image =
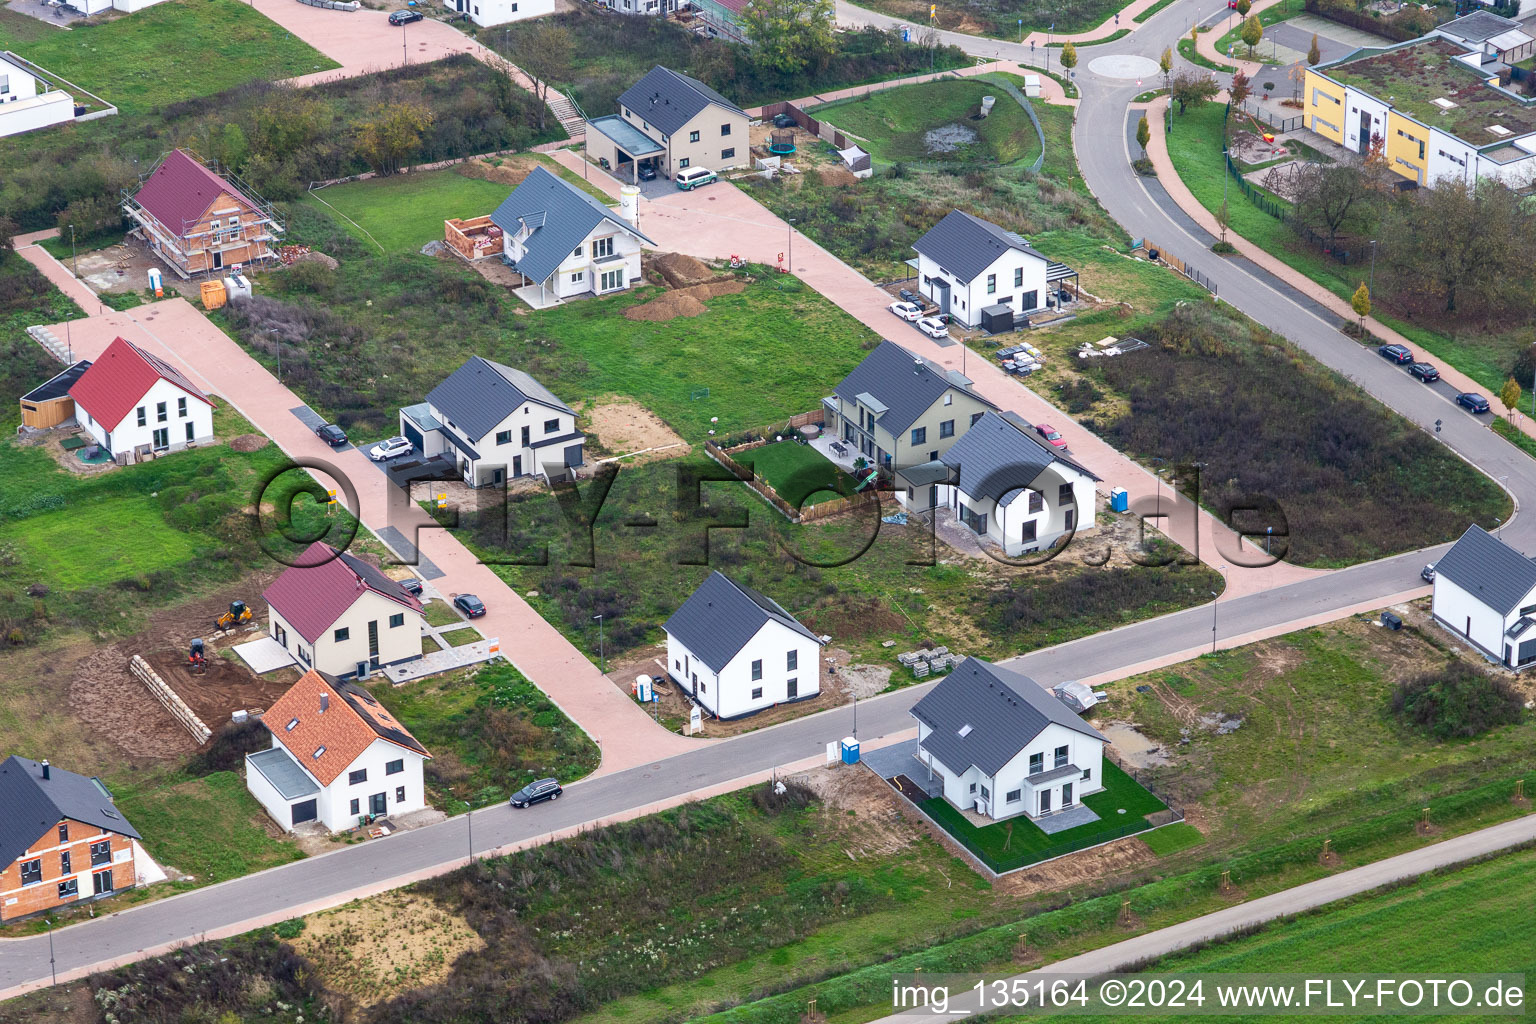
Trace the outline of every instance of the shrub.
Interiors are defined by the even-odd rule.
[[[1519,720],[1524,702],[1517,691],[1506,682],[1458,661],[1451,661],[1442,669],[1420,675],[1400,683],[1391,696],[1391,711],[1401,722],[1438,739],[1470,738]]]
[[[1144,176],[1156,176],[1157,172],[1155,166],[1151,160],[1146,158],[1139,158],[1132,162],[1133,170],[1138,174]]]
[[[248,718],[245,722],[228,723],[212,737],[207,748],[194,755],[187,763],[186,770],[191,775],[202,776],[222,771],[238,772],[242,770],[245,755],[256,752],[270,746],[270,735],[266,727],[258,719]]]
[[[1216,254],[1221,255],[1230,255],[1238,252],[1234,244],[1224,240],[1220,240],[1211,246],[1211,251]]]

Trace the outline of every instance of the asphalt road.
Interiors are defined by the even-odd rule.
[[[1125,107],[1138,90],[1133,82],[1106,79],[1082,69],[1076,78],[1084,93],[1074,138],[1082,174],[1108,211],[1133,235],[1151,236],[1210,276],[1224,299],[1354,381],[1388,406],[1433,433],[1452,449],[1506,486],[1520,504],[1536,497],[1536,463],[1437,392],[1339,334],[1333,320],[1246,261],[1222,261],[1205,251],[1212,240],[1155,191],[1160,187],[1131,173]],[[334,852],[71,926],[55,933],[55,965],[60,976],[135,957],[163,945],[231,933],[355,893],[445,870],[463,861],[469,851],[469,824],[461,818]],[[821,754],[827,743],[853,732],[852,710],[843,708],[749,734],[646,766],[572,785],[563,800],[519,813],[499,806],[474,815],[474,847],[482,852],[647,806]],[[1246,597],[1219,602],[1214,611],[1216,639],[1240,637],[1395,595],[1419,587],[1418,570],[1443,547],[1368,563]],[[1046,680],[1087,678],[1195,649],[1212,640],[1213,607],[1206,605],[1012,659],[1009,666]],[[1217,0],[1185,1],[1166,8],[1128,38],[1082,49],[1080,69],[1105,52],[1157,55],[1192,23],[1226,8]],[[0,942],[0,998],[50,979],[49,941],[41,936]],[[907,709],[929,689],[926,684],[864,702],[858,708],[858,735],[866,741],[912,728]],[[941,33],[976,54],[1030,62],[1030,47]],[[1536,548],[1536,520],[1520,516],[1503,531],[1507,540],[1524,549]],[[887,25],[901,22],[838,4],[840,19]]]

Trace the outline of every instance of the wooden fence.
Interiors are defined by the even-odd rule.
[[[780,101],[762,106],[762,115],[763,120],[770,120],[780,114],[788,114],[800,128],[832,144],[838,150],[845,150],[857,144],[834,127],[811,116],[802,109],[787,101]]]
[[[185,702],[141,656],[135,654],[129,661],[130,672],[144,683],[151,693],[191,735],[198,745],[207,742],[211,735],[211,731]]]
[[[735,475],[738,479],[758,493],[777,510],[792,522],[798,524],[825,518],[880,503],[880,494],[872,490],[813,504],[804,508],[797,508],[782,498],[766,480],[734,459],[732,455],[713,441],[707,441],[705,447],[708,455]],[[776,442],[766,438],[733,447],[731,453],[742,452]]]

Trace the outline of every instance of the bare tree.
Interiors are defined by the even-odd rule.
[[[1356,167],[1343,164],[1308,164],[1298,166],[1289,184],[1290,194],[1295,205],[1295,215],[1304,225],[1327,235],[1330,245],[1336,240],[1339,233],[1353,219],[1365,219],[1372,212],[1371,201],[1375,194],[1366,176]]]
[[[520,70],[531,79],[535,95],[539,102],[537,113],[537,126],[540,133],[546,129],[547,97],[553,82],[570,79],[574,46],[569,30],[551,18],[532,21],[521,27],[515,37],[504,37],[506,53]],[[509,75],[516,70],[508,66],[498,69]]]
[[[1471,184],[1447,177],[1391,206],[1382,226],[1381,251],[1400,290],[1432,294],[1443,300],[1445,313],[1488,314],[1516,311],[1531,302],[1534,276],[1525,252],[1530,238],[1536,235],[1536,215],[1522,208],[1520,195],[1500,183],[1486,180]]]

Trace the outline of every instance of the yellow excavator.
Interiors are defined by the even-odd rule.
[[[245,603],[237,600],[231,602],[228,612],[218,618],[215,623],[216,628],[223,630],[228,630],[251,621],[253,617],[252,613]]]

